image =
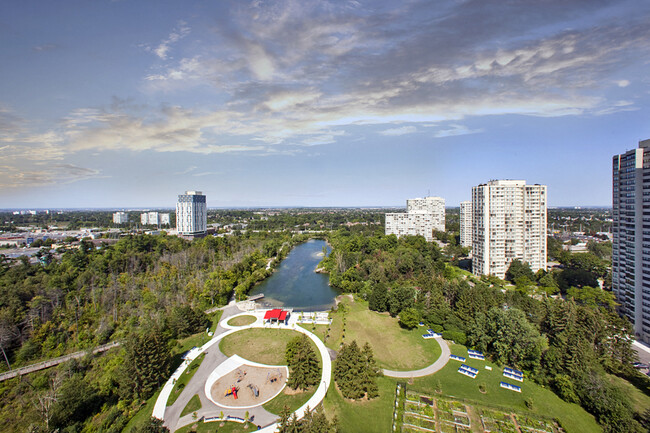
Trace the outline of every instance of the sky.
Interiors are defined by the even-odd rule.
[[[406,199],[429,195],[445,197],[448,207],[470,198],[471,187],[495,179],[518,179],[548,185],[549,206],[611,206],[611,158],[650,138],[650,2],[646,0],[577,0],[295,1],[29,0],[0,2],[0,208],[138,208],[171,207],[185,190],[203,190],[209,207],[332,206],[405,206]]]

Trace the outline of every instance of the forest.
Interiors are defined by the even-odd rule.
[[[113,341],[123,342],[121,346],[101,356],[90,356],[50,369],[0,383],[0,431],[65,432],[96,431],[120,432],[179,362],[178,340],[204,330],[213,322],[204,310],[227,303],[232,296],[244,297],[248,290],[271,273],[266,264],[276,265],[294,245],[308,238],[287,233],[249,233],[225,237],[208,237],[190,242],[173,236],[129,236],[110,246],[96,247],[84,240],[47,265],[31,264],[25,259],[12,262],[4,258],[0,264],[0,348],[3,354],[2,371]]]

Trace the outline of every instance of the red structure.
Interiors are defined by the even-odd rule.
[[[283,322],[286,324],[289,314],[289,312],[281,309],[273,309],[265,312],[264,320],[268,322]]]

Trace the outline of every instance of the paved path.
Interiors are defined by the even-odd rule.
[[[265,426],[260,432],[268,433],[276,431],[278,416],[266,411],[262,406],[246,409],[232,409],[219,406],[208,399],[204,389],[206,381],[212,372],[228,358],[219,351],[217,342],[227,335],[244,329],[255,328],[268,328],[289,329],[306,334],[316,345],[320,352],[323,363],[323,370],[322,379],[316,391],[308,401],[295,412],[298,418],[302,418],[307,407],[314,408],[323,400],[331,381],[331,361],[328,350],[318,337],[295,323],[295,319],[288,325],[265,325],[262,319],[264,312],[241,312],[233,302],[225,308],[213,339],[192,354],[190,360],[184,362],[163,387],[154,407],[153,416],[164,420],[164,424],[172,431],[196,421],[191,414],[181,417],[180,413],[194,395],[198,394],[201,401],[202,407],[197,413],[197,419],[218,417],[222,415],[243,418],[247,410],[252,422],[258,425]],[[207,354],[196,372],[174,404],[167,408],[166,404],[173,388],[175,380],[181,375],[189,363],[203,352]],[[246,326],[234,327],[227,324],[228,320],[237,315],[251,315],[256,316],[258,320],[254,323]]]
[[[5,372],[0,375],[0,382],[21,375],[27,374],[54,366],[69,361],[69,360],[81,358],[91,353],[94,354],[103,352],[120,345],[120,342],[113,342],[99,346],[95,348],[76,352],[66,355],[16,369]]]
[[[442,350],[441,356],[431,365],[422,369],[409,371],[396,371],[384,369],[383,372],[385,376],[397,378],[409,378],[427,376],[435,373],[445,366],[449,360],[451,352],[446,341],[440,337],[436,337],[435,340],[440,346]]]

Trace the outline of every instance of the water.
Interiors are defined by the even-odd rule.
[[[309,240],[293,249],[270,277],[251,290],[250,296],[262,293],[266,296],[259,301],[264,307],[291,307],[300,311],[316,311],[327,310],[334,305],[334,298],[341,293],[328,285],[328,275],[313,272],[323,257],[323,247],[327,245],[325,241],[319,240]],[[331,248],[327,247],[328,255]]]

